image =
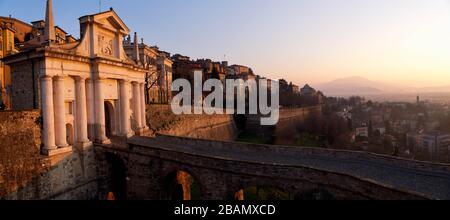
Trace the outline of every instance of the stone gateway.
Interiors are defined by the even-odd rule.
[[[110,143],[111,137],[129,137],[142,134],[148,129],[146,125],[144,87],[146,72],[138,58],[134,60],[128,57],[123,48],[123,39],[129,34],[129,29],[113,9],[97,14],[84,16],[79,19],[81,30],[81,40],[71,41],[58,40],[61,36],[56,33],[53,17],[52,1],[48,0],[46,14],[44,35],[32,39],[24,45],[21,52],[4,58],[4,62],[11,67],[13,88],[19,88],[26,91],[13,94],[12,99],[13,110],[41,109],[43,120],[43,146],[41,150],[43,154],[49,156],[72,151],[72,147],[83,149],[92,147],[92,143]]]

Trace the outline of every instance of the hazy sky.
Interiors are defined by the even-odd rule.
[[[113,7],[133,32],[137,31],[146,42],[172,53],[180,53],[195,58],[210,58],[223,61],[225,55],[229,62],[251,66],[258,73],[274,78],[286,78],[298,84],[324,82],[337,78],[358,75],[374,80],[398,83],[408,86],[429,86],[450,85],[450,0],[444,0],[125,0],[103,0],[103,10]],[[56,24],[77,36],[79,35],[78,16],[99,12],[99,0],[54,0],[54,5]],[[8,16],[10,14],[19,19],[30,21],[42,19],[45,13],[45,0],[0,0],[0,15]]]

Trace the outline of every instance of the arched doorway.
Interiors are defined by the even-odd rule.
[[[183,171],[176,171],[171,173],[164,179],[163,186],[164,191],[161,199],[170,200],[180,201],[187,200],[200,200],[200,187],[198,183],[192,175],[187,172]]]
[[[66,136],[67,134],[66,139],[67,143],[72,146],[74,145],[74,129],[72,125],[73,124],[68,123],[67,125],[66,123]]]
[[[289,200],[293,200],[294,198],[292,194],[291,193],[284,190],[276,187],[264,186],[251,186],[244,189],[242,189],[235,193],[234,198],[235,196],[235,200],[259,201],[271,200],[274,201]]]
[[[106,154],[106,159],[108,166],[109,181],[108,188],[108,195],[112,196],[113,199],[118,200],[126,200],[127,188],[127,178],[126,174],[127,170],[125,165],[122,159],[116,155],[112,154]]]
[[[109,101],[105,101],[104,105],[105,113],[105,130],[107,138],[111,138],[114,134],[115,136],[115,114],[114,107]]]

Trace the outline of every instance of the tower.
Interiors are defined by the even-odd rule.
[[[134,50],[135,60],[138,64],[140,62],[139,49],[139,45],[137,33],[136,31],[134,34]]]
[[[46,10],[45,25],[44,42],[48,43],[49,44],[53,42],[55,42],[56,38],[54,21],[52,5],[52,0],[47,0]]]

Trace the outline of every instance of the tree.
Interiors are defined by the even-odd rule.
[[[369,137],[373,135],[373,125],[372,120],[369,120],[368,130],[369,136]]]
[[[310,133],[310,134],[319,135],[322,133],[323,122],[322,117],[320,114],[314,113],[309,113],[305,119],[304,124],[304,131]]]
[[[148,63],[146,68],[148,71],[145,76],[145,96],[146,104],[150,104],[150,97],[149,90],[158,84],[160,77],[158,73],[158,71],[156,67],[155,62],[152,62]]]
[[[441,121],[440,126],[440,130],[444,131],[445,132],[450,132],[450,113],[447,113],[447,115],[442,117],[440,120]]]
[[[337,138],[339,134],[338,121],[336,117],[332,116],[327,120],[327,133],[328,143],[329,141],[330,145],[334,145],[336,142]]]

